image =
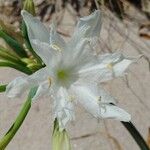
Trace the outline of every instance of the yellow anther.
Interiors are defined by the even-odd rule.
[[[71,102],[75,100],[75,96],[74,95],[70,95],[69,97],[69,101],[71,101]]]
[[[112,70],[113,68],[112,62],[111,64],[110,62],[107,66],[107,68]]]
[[[48,77],[49,87],[51,86],[52,82],[52,81],[51,77]]]
[[[54,50],[58,51],[61,51],[61,48],[56,44],[52,44],[50,45]]]
[[[97,101],[99,104],[101,101],[101,96],[98,96]]]

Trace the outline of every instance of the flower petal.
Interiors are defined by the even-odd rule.
[[[105,81],[110,80],[117,77],[122,76],[123,76],[125,72],[131,63],[136,62],[137,58],[128,58],[124,56],[120,53],[115,53],[113,54],[106,54],[99,57],[98,56],[97,62],[93,65],[89,66],[86,68],[80,70],[79,73],[80,77],[85,80],[89,80],[89,79],[95,82],[96,81],[104,82]]]
[[[51,25],[50,36],[50,46],[54,49],[59,51],[63,51],[65,49],[66,45],[66,44],[62,37],[57,33],[56,26],[53,22]]]
[[[131,119],[131,115],[127,113],[127,112],[120,108],[116,106],[109,104],[108,104],[104,106],[105,107],[101,109],[101,116],[102,118],[106,118],[115,119],[120,121],[129,122]]]
[[[121,76],[123,76],[127,69],[128,69],[129,65],[137,61],[141,56],[136,57],[138,58],[129,57],[125,57],[123,54],[119,53],[115,53],[113,54],[108,54],[104,56],[106,57],[103,57],[103,61],[101,58],[99,61],[101,64],[105,65],[107,70],[101,77],[100,81],[102,82],[113,79],[114,78]]]
[[[77,85],[72,88],[72,89],[76,95],[78,101],[82,104],[85,109],[95,117],[98,118],[112,118],[124,121],[129,121],[130,119],[130,115],[123,110],[117,107],[110,104],[108,103],[114,103],[115,101],[115,99],[111,96],[104,90],[101,88],[98,94],[98,88],[95,86],[87,86],[83,85],[77,86]]]
[[[70,67],[71,65],[72,69],[74,67],[77,69],[85,67],[86,64],[87,66],[90,61],[91,63],[92,58],[94,61],[94,57],[93,53],[90,48],[88,44],[88,41],[85,39],[80,40],[73,48],[73,45],[68,46],[66,50],[63,53],[63,64],[64,66],[68,66]]]
[[[57,93],[57,97],[54,106],[55,104],[55,116],[58,120],[60,129],[64,130],[62,129],[64,129],[66,125],[69,120],[74,120],[75,116],[74,118],[74,109],[73,104],[70,99],[69,95],[66,89],[62,87],[60,87]]]
[[[23,92],[24,94],[24,92],[29,86],[30,85],[28,81],[27,82],[27,77],[19,77],[15,79],[8,84],[6,88],[6,95],[11,98],[16,97],[20,97]]]
[[[46,67],[42,68],[32,74],[33,75],[28,76],[27,80],[28,80],[29,83],[32,83],[32,85],[36,86],[40,84],[42,82],[46,80],[48,80],[49,74],[49,73]]]
[[[9,83],[6,88],[6,95],[9,97],[17,97],[21,96],[21,94],[25,92],[28,88],[31,88],[37,86],[46,79],[47,75],[47,73],[46,68],[42,68],[31,75],[27,77],[18,77]]]
[[[51,47],[50,46],[49,44],[42,42],[41,42],[38,40],[31,40],[32,45],[34,49],[38,56],[39,55],[43,61],[47,66],[52,67],[56,64],[56,62],[60,61],[60,59],[61,53],[55,50]]]
[[[47,80],[41,83],[38,88],[35,95],[32,100],[36,100],[44,96],[49,95],[50,91],[50,84],[48,80],[47,78]]]
[[[91,15],[83,17],[84,18],[80,18],[75,31],[75,32],[79,33],[77,32],[79,31],[81,27],[89,27],[89,31],[88,29],[85,35],[85,37],[89,38],[98,37],[99,37],[100,33],[101,25],[101,15],[99,10],[95,10],[97,11],[93,11],[95,12],[91,14]]]
[[[49,33],[45,26],[36,18],[34,17],[26,11],[24,9],[23,11],[22,9],[21,14],[23,18],[23,20],[24,20],[27,27],[29,39],[31,41],[33,39],[37,39],[43,42],[48,43],[49,43]]]

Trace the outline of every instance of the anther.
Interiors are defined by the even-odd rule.
[[[49,87],[51,87],[52,82],[51,77],[48,77]]]
[[[61,49],[58,45],[54,44],[49,45],[55,50],[61,52]]]

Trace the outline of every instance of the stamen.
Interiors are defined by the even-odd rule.
[[[101,96],[99,96],[97,100],[98,106],[99,104],[99,110],[101,115],[102,110],[101,112],[101,108],[105,110],[103,111],[106,112],[106,108],[105,103],[106,105],[105,101],[104,104],[101,100]]]
[[[101,96],[98,96],[97,100],[99,104],[101,101]]]
[[[70,95],[69,97],[69,101],[72,102],[75,100],[75,96],[74,95]]]
[[[50,46],[55,50],[61,52],[63,50],[56,44],[51,44]]]
[[[51,77],[48,77],[49,87],[50,89],[52,82],[52,81]]]
[[[113,68],[113,64],[111,63],[110,62],[107,66],[108,69],[112,70]]]

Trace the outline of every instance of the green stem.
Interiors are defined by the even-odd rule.
[[[0,92],[4,92],[6,90],[6,86],[8,85],[0,85]]]
[[[26,67],[19,64],[13,63],[8,61],[2,60],[0,60],[0,67],[10,67],[22,72],[23,72],[29,75],[32,74],[32,71]]]
[[[0,150],[4,150],[9,143],[15,135],[18,130],[22,124],[28,113],[30,109],[31,105],[31,103],[32,99],[36,92],[37,88],[36,86],[35,88],[33,88],[31,89],[27,99],[22,108],[19,114],[16,119],[16,120],[8,131],[0,141]]]
[[[141,150],[150,150],[148,146],[143,138],[139,132],[134,125],[130,122],[121,122],[124,126],[129,132],[132,136],[136,142],[139,146]]]

